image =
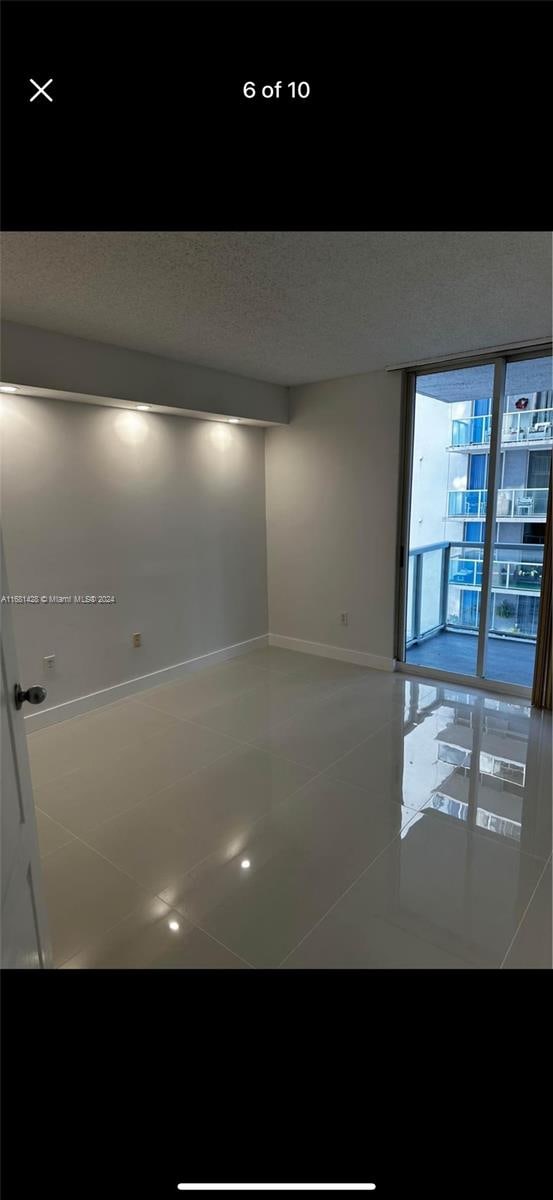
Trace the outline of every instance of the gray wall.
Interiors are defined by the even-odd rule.
[[[271,422],[285,422],[288,418],[288,389],[279,385],[251,379],[154,355],[60,334],[25,325],[4,321],[2,325],[2,380],[11,384],[111,398],[221,415],[234,416]]]
[[[2,510],[10,591],[35,594],[116,593],[117,603],[112,606],[41,605],[15,608],[14,618],[21,675],[26,684],[47,681],[49,704],[56,704],[267,632],[264,430],[257,428],[53,400],[3,396],[2,401]],[[56,673],[43,675],[42,657],[56,654]],[[143,634],[143,646],[137,650],[130,645],[133,632]]]
[[[394,651],[394,611],[401,393],[400,374],[373,373],[290,389],[290,425],[266,432],[267,514],[269,602],[270,633],[332,645],[392,659]],[[340,612],[349,611],[349,626],[340,625]]]

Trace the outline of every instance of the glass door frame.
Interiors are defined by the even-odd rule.
[[[488,642],[488,623],[491,597],[498,483],[501,449],[501,432],[506,399],[505,386],[507,364],[552,355],[552,343],[541,343],[533,346],[496,353],[480,354],[421,365],[403,371],[399,496],[399,523],[396,562],[396,620],[395,655],[397,669],[406,673],[527,698],[531,697],[532,687],[485,677]],[[476,675],[466,675],[406,662],[406,638],[412,474],[414,441],[416,379],[422,375],[442,373],[482,365],[494,366],[491,418],[491,434],[488,460],[487,497],[476,665]],[[548,487],[553,489],[553,473]]]

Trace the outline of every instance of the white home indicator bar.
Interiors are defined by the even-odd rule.
[[[178,1183],[178,1190],[185,1191],[315,1191],[329,1191],[333,1192],[346,1191],[364,1191],[375,1190],[376,1186],[374,1183]]]

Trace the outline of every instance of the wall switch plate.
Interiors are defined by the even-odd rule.
[[[349,622],[349,616],[348,612],[342,612],[340,615],[340,620],[342,625],[347,626]]]
[[[132,639],[133,645],[136,649],[142,645],[142,634],[139,632],[134,633]]]
[[[52,655],[44,656],[43,661],[44,669],[48,671],[52,671],[55,666],[55,656],[53,653]]]

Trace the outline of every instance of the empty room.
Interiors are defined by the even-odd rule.
[[[2,524],[2,966],[101,969],[510,969],[551,967],[551,465],[553,442],[550,234],[546,232],[7,232],[3,237],[1,408]]]

